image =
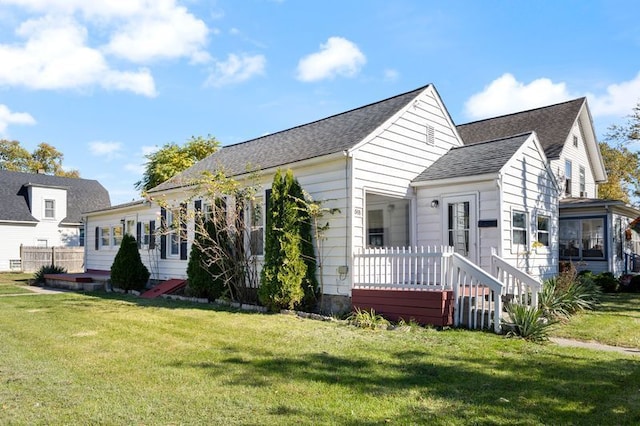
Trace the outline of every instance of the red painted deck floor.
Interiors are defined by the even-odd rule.
[[[174,291],[186,285],[186,280],[182,279],[171,279],[161,283],[149,290],[141,294],[140,297],[145,298],[154,298],[164,294],[172,293]]]

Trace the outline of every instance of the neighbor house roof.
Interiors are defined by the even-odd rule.
[[[409,103],[428,87],[428,85],[412,91],[313,122],[237,144],[225,146],[210,156],[200,161],[190,168],[149,191],[156,192],[188,185],[191,179],[199,177],[203,172],[221,169],[230,177],[246,173],[248,169],[261,170],[283,166],[288,164],[345,151],[353,147]]]
[[[452,148],[414,179],[413,183],[424,182],[445,179],[452,179],[498,173],[522,145],[533,134],[530,132],[505,138]]]
[[[98,181],[85,179],[61,177],[42,174],[35,174],[0,170],[0,221],[36,222],[37,220],[32,216],[29,205],[29,193],[27,189],[30,186],[37,186],[67,189],[67,217],[61,221],[64,223],[77,223],[81,222],[83,212],[110,207],[110,200],[108,192]]]
[[[464,144],[468,145],[486,141],[493,140],[527,132],[535,131],[548,159],[558,158],[563,148],[569,134],[587,98],[580,98],[557,104],[473,122],[456,126]]]

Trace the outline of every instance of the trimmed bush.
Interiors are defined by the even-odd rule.
[[[42,266],[34,275],[34,279],[35,283],[41,284],[45,284],[45,275],[50,274],[67,274],[67,269],[60,266],[50,265],[47,266]]]
[[[215,277],[219,278],[217,261],[207,266],[211,261],[203,252],[207,246],[212,244],[212,239],[216,231],[212,222],[206,222],[201,230],[208,235],[196,233],[196,240],[192,245],[187,268],[188,283],[185,290],[187,295],[192,297],[205,298],[212,300],[219,298],[222,294],[224,289],[224,284],[221,279],[216,279]]]
[[[611,293],[619,290],[620,283],[618,279],[616,279],[612,273],[608,272],[604,272],[595,276],[594,279],[595,283],[601,288],[603,292]]]
[[[125,234],[122,241],[111,268],[111,280],[114,286],[122,289],[126,291],[133,290],[143,290],[149,280],[150,274],[146,266],[142,263],[135,238],[129,234]]]

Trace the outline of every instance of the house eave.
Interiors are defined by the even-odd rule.
[[[447,185],[460,184],[480,182],[490,181],[498,179],[500,174],[498,173],[490,173],[481,175],[458,177],[454,178],[438,179],[424,181],[412,182],[410,185],[417,188],[424,187],[430,187]]]
[[[36,221],[29,221],[11,220],[0,220],[0,224],[28,225],[35,226],[40,222]]]

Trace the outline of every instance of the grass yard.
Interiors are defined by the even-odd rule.
[[[619,293],[615,294],[604,294],[601,306],[596,310],[583,312],[574,316],[566,323],[556,327],[552,334],[557,337],[571,338],[586,341],[595,341],[606,344],[623,347],[640,348],[640,294],[634,293]]]
[[[22,294],[33,293],[26,287],[28,284],[28,279],[32,277],[32,274],[10,273],[0,273],[0,295],[13,294]]]
[[[321,322],[288,315],[273,315],[217,310],[212,307],[162,300],[148,300],[122,295],[64,293],[26,297],[0,297],[0,424],[334,424],[357,425],[394,424],[466,425],[471,424],[640,424],[640,358],[605,352],[533,344],[488,333],[457,330],[367,331],[336,322]]]

